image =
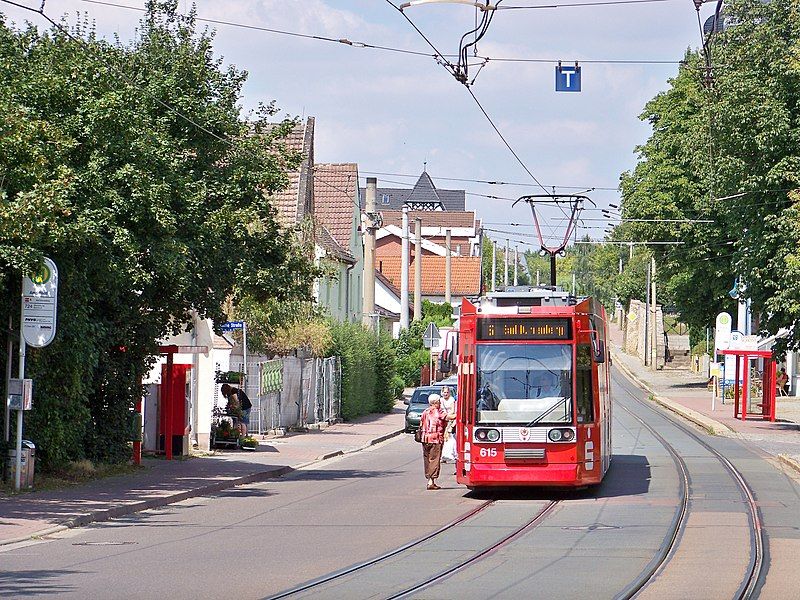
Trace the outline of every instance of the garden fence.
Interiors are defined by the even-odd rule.
[[[286,357],[270,360],[259,358],[248,360],[246,392],[252,403],[249,431],[260,434],[293,428],[305,428],[325,423],[329,424],[341,419],[341,363],[339,357],[305,359],[293,357]],[[235,370],[242,366],[232,363],[231,367]]]

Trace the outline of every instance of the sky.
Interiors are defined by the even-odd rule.
[[[467,209],[476,210],[487,230],[513,231],[509,234],[487,231],[494,239],[532,240],[534,233],[530,209],[523,204],[511,207],[512,200],[484,198],[476,193],[514,199],[524,194],[544,193],[502,142],[465,87],[432,58],[302,38],[220,24],[206,24],[216,31],[214,47],[219,58],[249,73],[242,100],[243,111],[274,100],[282,116],[316,117],[315,162],[357,162],[361,177],[377,176],[379,187],[411,187],[425,167],[439,188],[467,190]],[[686,50],[701,44],[695,5],[688,0],[664,0],[623,4],[498,11],[477,52],[483,57],[536,59],[547,62],[487,62],[470,88],[521,160],[548,192],[585,192],[600,209],[619,202],[619,174],[636,166],[636,146],[648,140],[650,125],[638,119],[647,101],[668,87]],[[201,18],[422,52],[433,52],[404,16],[384,0],[198,0],[194,3]],[[473,27],[476,9],[461,4],[437,3],[409,7],[404,12],[443,55],[457,52],[461,36]],[[74,23],[80,14],[89,15],[103,37],[131,40],[142,12],[80,0],[46,0],[45,13]],[[581,64],[582,92],[555,92],[555,66],[559,59],[565,65]],[[584,210],[578,232],[601,240],[605,224],[599,211]],[[47,26],[40,16],[0,2],[0,9],[10,21]],[[561,211],[542,209],[546,235],[559,236],[565,225]],[[504,0],[500,6],[551,6],[560,0]],[[520,183],[514,186],[447,181],[444,177]],[[142,9],[144,0],[108,0],[113,3]],[[666,64],[636,64],[593,61],[662,61]],[[42,0],[14,0],[38,10]],[[713,13],[713,3],[701,8],[702,20]],[[191,2],[180,0],[181,11],[190,9]]]

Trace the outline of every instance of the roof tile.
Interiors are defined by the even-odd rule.
[[[458,256],[453,256],[451,267],[451,294],[458,296],[471,296],[480,294],[480,279],[481,261],[480,257]],[[422,294],[430,296],[443,296],[445,289],[445,257],[430,255],[425,255],[422,260]],[[401,256],[382,256],[376,262],[376,268],[399,289],[401,277]],[[412,258],[410,266],[409,291],[414,292],[414,259]]]
[[[358,191],[358,166],[352,162],[341,164],[316,164],[314,171],[314,187],[315,217],[318,223],[323,224],[339,245],[346,249],[350,249],[355,205]]]

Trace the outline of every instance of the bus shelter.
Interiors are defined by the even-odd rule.
[[[735,356],[736,364],[734,383],[734,418],[739,418],[744,421],[748,416],[775,422],[776,406],[776,362],[771,350],[728,349],[720,351],[722,355]],[[763,367],[759,380],[754,373],[751,377],[750,360],[763,359]]]

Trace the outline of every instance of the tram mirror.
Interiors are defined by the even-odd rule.
[[[597,340],[596,344],[595,361],[597,363],[605,363],[605,344],[603,340]]]

